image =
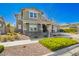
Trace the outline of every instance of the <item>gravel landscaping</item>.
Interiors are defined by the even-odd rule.
[[[39,43],[31,43],[33,44],[20,45],[18,46],[6,47],[4,51],[1,55],[6,56],[38,56],[46,54],[52,52],[50,50],[43,46]]]
[[[22,34],[16,33],[8,33],[4,35],[0,35],[0,41],[1,43],[6,42],[11,42],[21,40],[30,40],[30,37]]]

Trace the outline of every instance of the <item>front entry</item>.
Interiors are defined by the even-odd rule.
[[[47,27],[44,23],[43,26],[43,32],[48,32]]]

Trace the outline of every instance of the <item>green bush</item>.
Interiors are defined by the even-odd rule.
[[[79,43],[77,41],[72,39],[66,38],[45,38],[41,40],[39,40],[39,44],[40,43],[46,47],[52,50],[56,50],[66,47]]]
[[[68,29],[64,29],[63,28],[64,32],[71,33],[76,33],[77,31],[78,30],[74,28],[70,28]]]
[[[65,32],[64,29],[59,29],[58,32]]]
[[[4,50],[4,46],[2,45],[0,45],[0,52],[1,54]]]

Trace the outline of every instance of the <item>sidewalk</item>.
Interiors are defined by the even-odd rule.
[[[20,40],[18,41],[8,42],[0,43],[0,45],[4,45],[5,47],[14,46],[27,44],[34,43],[38,42],[38,40],[34,41],[28,40]]]

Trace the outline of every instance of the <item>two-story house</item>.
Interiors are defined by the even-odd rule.
[[[0,17],[0,34],[5,34],[6,32],[6,25],[4,20],[3,17]]]
[[[19,32],[20,32],[27,35],[31,37],[38,37],[47,36],[48,34],[46,33],[52,32],[52,27],[53,29],[52,25],[53,27],[53,22],[44,17],[44,13],[34,8],[26,8],[22,9],[20,14],[16,14],[15,17],[16,15],[16,31]]]

